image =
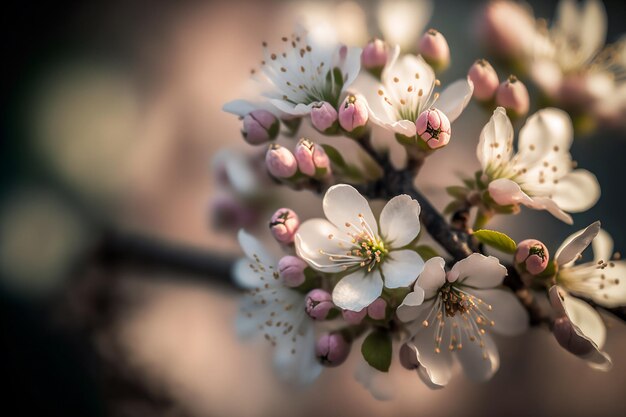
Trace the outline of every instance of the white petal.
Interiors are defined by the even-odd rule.
[[[445,283],[445,260],[440,257],[434,257],[425,262],[423,271],[418,278],[416,285],[422,288],[424,291],[426,300],[432,298]]]
[[[414,91],[423,90],[423,95],[426,99],[434,86],[435,80],[435,73],[431,66],[427,64],[425,60],[420,55],[416,56],[411,54],[407,54],[400,57],[384,69],[381,78],[383,84],[387,90],[398,89],[402,89],[402,93],[407,87],[407,83],[413,86]],[[397,84],[393,79],[397,77],[401,81]],[[419,78],[415,77],[417,73]]]
[[[581,212],[593,207],[600,197],[600,186],[595,175],[588,171],[582,169],[578,169],[559,179],[554,188],[552,199],[560,208],[569,212]]]
[[[232,274],[234,279],[237,284],[242,287],[247,289],[251,289],[259,287],[265,283],[261,279],[262,275],[254,271],[250,266],[251,262],[248,258],[242,258],[237,261],[233,267]]]
[[[569,150],[571,146],[573,138],[573,127],[572,122],[568,114],[562,110],[554,108],[547,108],[541,110],[530,116],[520,131],[518,141],[518,152],[515,159],[527,167],[543,162],[546,157],[553,153],[559,153],[569,155]]]
[[[522,191],[519,185],[510,179],[502,178],[490,182],[488,187],[489,193],[496,203],[504,206],[514,204],[522,204],[530,208],[541,210],[546,210],[554,216],[565,223],[572,224],[573,222],[572,218],[557,206],[550,198],[544,197],[538,197],[532,198]]]
[[[241,228],[238,233],[238,241],[243,251],[250,260],[258,261],[267,267],[276,265],[276,259],[268,252],[260,241],[253,236]]]
[[[607,29],[607,20],[606,11],[601,1],[597,0],[587,0],[582,11],[582,20],[578,29],[580,45],[580,49],[583,59],[590,59],[603,47],[605,42]]]
[[[423,309],[422,304],[424,301],[424,293],[423,289],[418,286],[416,286],[413,291],[408,294],[404,299],[401,304],[396,310],[396,314],[401,321],[405,322],[409,322],[417,319]]]
[[[618,307],[626,304],[626,261],[611,261],[607,267],[601,270],[598,270],[597,278],[602,279],[600,276],[604,276],[604,288],[591,292],[586,292],[585,295],[589,297],[599,304],[606,307]]]
[[[369,73],[364,71],[357,78],[354,83],[350,86],[348,90],[353,93],[359,93],[366,99],[366,103],[370,119],[376,124],[384,127],[393,123],[394,123],[395,119],[390,117],[390,113],[385,108],[387,105],[384,100],[377,92],[384,89],[384,87],[379,80]]]
[[[295,116],[304,116],[310,114],[311,110],[315,103],[306,104],[300,103],[295,105],[287,101],[279,99],[270,99],[269,101],[275,108],[284,113],[288,115]]]
[[[445,386],[451,380],[453,360],[452,355],[450,351],[447,347],[450,339],[448,331],[444,331],[442,336],[441,347],[438,353],[435,350],[435,341],[437,329],[437,325],[430,325],[419,332],[413,340],[414,345],[417,349],[418,359],[420,366],[424,368],[424,372],[432,384],[439,386]],[[452,323],[448,322],[447,325]]]
[[[462,285],[477,288],[492,288],[500,285],[507,274],[507,269],[499,262],[498,258],[491,256],[485,256],[478,253],[474,253],[469,256],[456,263],[451,270],[452,273],[458,274],[457,282]]]
[[[463,348],[456,351],[457,357],[467,377],[472,380],[482,382],[489,380],[499,368],[499,356],[497,348],[492,338],[488,333],[481,336],[485,348],[480,347],[478,339],[472,342],[464,334]]]
[[[480,162],[483,169],[487,169],[487,166],[496,167],[509,161],[511,157],[513,137],[514,136],[513,127],[508,117],[504,108],[498,106],[494,111],[492,116],[481,132],[478,146],[477,147],[477,157]]]
[[[354,187],[344,184],[338,184],[329,188],[324,197],[323,202],[323,210],[328,220],[334,224],[340,230],[353,233],[355,232],[355,227],[360,230],[362,228],[361,224],[364,220],[374,233],[378,232],[377,223],[368,202]],[[352,225],[346,227],[346,222]]]
[[[569,236],[557,250],[555,255],[555,259],[558,265],[562,266],[576,260],[579,254],[581,254],[589,245],[599,232],[601,226],[599,221],[596,221],[586,228],[573,234],[574,235]]]
[[[454,82],[445,88],[436,102],[435,107],[442,111],[448,118],[451,123],[458,118],[463,111],[468,105],[473,93],[473,83],[468,79],[461,79]]]
[[[246,100],[234,100],[224,104],[222,108],[223,111],[234,114],[240,116],[244,116],[257,109],[257,107],[252,103]]]
[[[279,341],[277,344],[274,356],[274,366],[279,378],[287,382],[298,385],[306,385],[311,383],[320,375],[323,368],[315,356],[315,332],[312,323],[303,323],[304,330],[301,327],[301,332],[297,337],[295,344]]]
[[[527,310],[525,309],[515,295],[508,291],[496,289],[488,289],[484,290],[467,290],[487,304],[491,306],[491,311],[488,312],[488,318],[494,321],[494,326],[490,328],[495,332],[508,336],[515,336],[523,333],[529,328],[529,318]]]
[[[601,261],[607,261],[612,258],[614,244],[613,240],[609,233],[602,228],[595,237],[592,242],[592,248],[595,262]]]
[[[382,278],[378,270],[374,270],[366,274],[365,268],[361,268],[354,272],[344,277],[338,282],[334,289],[332,294],[333,302],[339,308],[352,311],[359,311],[368,306],[377,298],[382,294],[383,284]]]
[[[384,39],[392,44],[398,44],[407,49],[414,48],[417,42],[432,14],[433,6],[434,2],[426,0],[414,1],[416,0],[388,0],[379,2],[377,14],[378,25],[382,33]]]
[[[565,315],[574,326],[574,330],[578,336],[592,342],[594,349],[588,354],[582,357],[587,360],[590,366],[599,370],[607,370],[611,368],[612,364],[610,357],[605,353],[601,351],[606,339],[606,328],[600,315],[587,303],[569,295],[564,291],[560,290],[557,286],[553,286],[550,290],[550,300],[557,311],[557,315]]]
[[[343,63],[341,66],[343,75],[346,75],[343,86],[342,91],[351,85],[356,79],[360,72],[361,66],[361,48],[351,47],[347,49],[347,53]]]
[[[558,64],[550,59],[542,59],[533,63],[531,69],[531,77],[534,83],[539,86],[541,90],[551,96],[553,96],[557,93],[562,81],[563,75],[562,71]]]
[[[386,259],[382,262],[381,267],[384,278],[384,284],[386,288],[395,289],[393,288],[407,287],[414,283],[424,268],[424,262],[420,255],[416,251],[408,250],[398,250],[389,252]]]
[[[340,236],[340,231],[331,223],[323,219],[310,219],[301,224],[294,238],[295,245],[297,254],[313,268],[325,272],[340,272],[345,270],[345,267],[330,259],[330,254],[345,254],[346,250],[344,247],[340,247],[336,236]]]
[[[419,216],[421,208],[418,202],[407,195],[400,195],[393,198],[386,204],[381,213],[380,218],[380,226],[381,236],[387,246],[394,248],[399,248],[407,245],[416,238],[420,231],[420,223]]]

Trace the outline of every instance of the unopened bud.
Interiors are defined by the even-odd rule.
[[[408,370],[412,370],[417,369],[420,365],[415,348],[412,347],[405,343],[401,347],[399,352],[399,356],[400,362],[403,367]]]
[[[527,239],[518,244],[515,254],[515,262],[518,264],[523,264],[528,272],[533,275],[537,275],[543,272],[546,268],[549,261],[549,253],[547,247],[540,241],[533,239]]]
[[[367,314],[367,308],[365,308],[358,312],[356,312],[348,310],[343,310],[342,312],[342,316],[345,321],[349,324],[352,325],[356,325],[360,324]]]
[[[338,114],[335,108],[328,102],[321,102],[312,107],[310,115],[312,124],[317,130],[323,133],[333,133],[336,131],[337,127]]]
[[[347,132],[352,132],[366,125],[368,120],[368,111],[365,98],[359,95],[351,95],[353,94],[347,96],[339,108],[339,113],[338,117],[340,126]]]
[[[369,317],[375,320],[383,320],[386,316],[386,311],[387,303],[384,299],[379,297],[367,307],[367,313]]]
[[[367,44],[363,49],[361,56],[361,63],[362,67],[376,74],[380,74],[387,61],[388,55],[388,49],[386,43],[379,39],[374,39]]]
[[[279,242],[283,244],[288,244],[293,243],[295,234],[297,231],[300,224],[299,218],[295,212],[288,208],[281,208],[272,215],[269,226],[273,237]]]
[[[294,155],[288,149],[277,144],[271,144],[266,154],[266,166],[271,175],[277,178],[289,178],[296,174],[297,170],[297,162]]]
[[[473,97],[480,101],[490,101],[494,96],[499,84],[499,79],[495,70],[490,63],[483,59],[479,59],[471,66],[468,75],[474,86]]]
[[[432,108],[421,113],[416,122],[416,130],[418,135],[427,145],[431,149],[441,148],[449,143],[451,134],[451,129],[449,120],[444,113],[437,109]]]
[[[247,142],[253,145],[259,145],[276,138],[280,127],[278,119],[273,114],[266,110],[254,110],[243,118],[243,127],[242,134]]]
[[[304,283],[305,279],[305,274],[304,272],[308,265],[301,259],[295,256],[285,256],[279,260],[278,268],[279,275],[285,285],[292,288],[297,287]]]
[[[435,70],[440,71],[446,69],[450,62],[450,50],[446,39],[441,33],[434,29],[429,29],[421,38],[418,45],[419,51],[422,56]]]
[[[328,333],[322,335],[318,340],[316,344],[316,356],[322,365],[330,367],[338,366],[346,360],[349,354],[351,346],[340,333]]]
[[[522,117],[528,113],[530,102],[529,94],[525,85],[514,76],[510,75],[507,80],[500,84],[496,92],[496,105],[501,106],[508,110],[511,116],[516,117]]]
[[[321,177],[329,174],[331,170],[330,161],[322,146],[311,141],[303,138],[299,142],[295,150],[295,155],[298,165],[299,170],[305,175],[313,177]]]
[[[307,314],[314,320],[325,320],[330,311],[334,306],[332,299],[332,295],[327,291],[320,289],[314,289],[307,294],[305,301],[305,309]]]

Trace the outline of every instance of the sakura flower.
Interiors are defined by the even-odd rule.
[[[451,378],[453,361],[456,356],[466,375],[473,380],[485,381],[491,378],[499,367],[499,357],[497,348],[491,336],[491,331],[508,336],[518,335],[525,331],[529,324],[527,312],[511,292],[498,288],[507,274],[506,268],[500,264],[497,258],[475,253],[458,262],[446,274],[444,258],[438,257],[431,258],[425,264],[412,292],[408,294],[397,310],[397,317],[405,323],[410,336],[409,346],[414,350],[420,365],[417,369],[418,375],[431,387],[444,387]]]
[[[555,258],[558,266],[556,278],[556,283],[570,293],[588,298],[601,305],[608,307],[613,307],[626,304],[626,261],[612,260],[613,241],[609,234],[600,228],[600,222],[595,222],[587,228],[576,233],[567,238],[557,251]],[[593,261],[575,264],[579,257],[590,243],[594,253]]]
[[[559,219],[569,224],[573,222],[571,216],[566,212],[580,212],[588,209],[596,203],[601,192],[596,177],[588,171],[574,168],[569,150],[573,137],[572,122],[568,115],[560,109],[550,108],[541,110],[530,117],[520,131],[517,147],[517,153],[513,155],[513,127],[503,107],[498,107],[481,133],[477,151],[477,156],[483,168],[483,182],[488,185],[488,190],[491,197],[499,206],[522,204],[533,209],[546,210]]]
[[[445,114],[450,122],[454,121],[462,112],[469,102],[473,91],[473,84],[467,79],[459,79],[446,88],[441,94],[434,92],[435,88],[439,83],[431,66],[426,63],[422,57],[408,54],[399,58],[399,50],[397,46],[391,54],[388,62],[382,73],[380,81],[365,73],[360,76],[353,88],[365,97],[372,122],[397,134],[413,139],[416,135],[416,120],[422,112],[435,107]]]
[[[334,304],[341,309],[359,312],[376,300],[381,294],[384,286],[388,288],[408,287],[414,281],[423,268],[423,260],[414,250],[402,249],[416,238],[420,230],[419,212],[420,208],[418,202],[405,195],[396,196],[388,202],[381,212],[379,224],[374,216],[366,199],[355,189],[348,185],[341,184],[331,187],[326,193],[323,200],[323,209],[327,219],[313,219],[303,222],[295,237],[295,244],[298,255],[313,268],[321,272],[345,274],[334,287],[332,295]]]
[[[315,357],[315,335],[313,321],[306,315],[305,295],[283,285],[279,275],[278,262],[258,240],[241,229],[238,236],[239,242],[246,256],[235,264],[233,272],[235,281],[248,291],[242,301],[237,321],[237,331],[243,338],[261,333],[270,344],[275,347],[274,360],[275,369],[281,378],[290,382],[304,384],[312,382],[321,372],[322,368]]]
[[[312,108],[322,102],[328,102],[336,106],[343,91],[353,82],[360,70],[360,58],[361,50],[357,48],[348,48],[313,34],[298,33],[282,38],[284,50],[271,52],[267,43],[263,42],[264,55],[261,65],[260,71],[253,70],[252,76],[261,83],[263,94],[276,109],[289,116],[303,116],[309,114]],[[229,109],[232,107],[229,102],[224,108]]]

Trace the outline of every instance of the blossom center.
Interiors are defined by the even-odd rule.
[[[353,238],[355,246],[350,253],[353,255],[362,258],[360,265],[362,267],[367,267],[369,273],[377,264],[381,263],[388,252],[382,240],[376,236],[375,237],[369,236],[365,231]]]

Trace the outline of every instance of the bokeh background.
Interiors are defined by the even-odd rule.
[[[262,343],[242,344],[233,334],[238,292],[224,279],[229,261],[239,253],[233,231],[218,227],[210,204],[222,190],[211,168],[212,157],[223,147],[255,152],[240,139],[238,119],[221,111],[221,104],[242,94],[249,71],[260,60],[260,41],[290,34],[295,16],[303,15],[342,29],[342,34],[360,44],[378,33],[375,24],[379,1],[350,2],[93,0],[44,2],[11,1],[3,13],[2,148],[0,155],[0,373],[5,382],[0,407],[2,415],[127,416],[181,416],[394,415],[399,416],[498,415],[623,415],[626,404],[626,327],[607,317],[610,330],[606,348],[616,364],[610,373],[594,372],[581,361],[561,350],[545,329],[533,329],[525,336],[500,341],[501,369],[488,384],[474,384],[460,375],[444,390],[430,391],[411,372],[395,372],[399,390],[393,402],[377,402],[353,378],[355,360],[327,372],[309,388],[298,390],[280,383],[272,374],[269,347]],[[617,250],[626,250],[624,204],[626,135],[604,132],[576,139],[572,152],[579,165],[595,172],[603,188],[601,200],[591,211],[573,216],[580,228],[599,218],[614,238]],[[448,202],[440,187],[457,183],[459,173],[471,174],[479,167],[474,157],[478,134],[490,115],[473,103],[455,125],[454,143],[428,160],[417,182],[440,209]],[[465,75],[472,62],[484,54],[472,36],[474,12],[483,2],[443,0],[434,2],[434,13],[427,25],[443,32],[451,45],[453,65],[441,78],[444,83]],[[493,225],[519,240],[536,236],[554,248],[574,230],[544,214],[525,211],[515,218],[497,218]],[[320,202],[313,194],[282,191],[265,199],[269,211],[288,203],[306,218],[319,212]],[[626,10],[622,1],[605,2],[608,13],[608,41],[616,41],[626,30]],[[530,1],[537,16],[552,17],[556,1]],[[407,20],[420,27],[420,16]]]

